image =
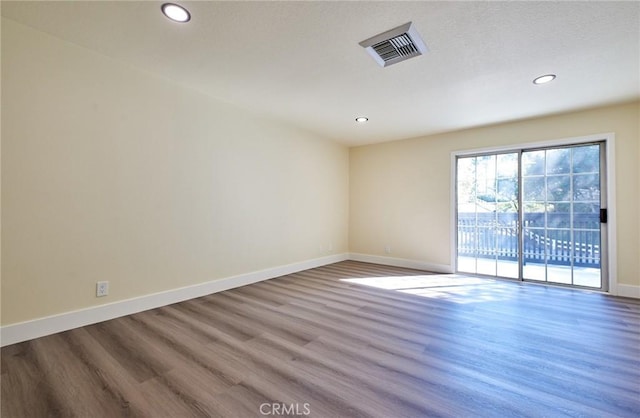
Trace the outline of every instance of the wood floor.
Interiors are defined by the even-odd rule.
[[[3,348],[1,363],[1,417],[252,417],[279,416],[348,417],[640,417],[640,302],[573,290],[482,279],[427,274],[417,271],[348,261],[287,276]]]

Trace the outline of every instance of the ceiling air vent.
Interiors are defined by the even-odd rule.
[[[375,36],[359,43],[375,60],[380,65],[384,67],[421,55],[427,51],[427,47],[411,22],[405,24]]]

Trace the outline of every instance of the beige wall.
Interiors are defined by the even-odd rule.
[[[639,285],[640,197],[640,103],[630,104],[351,149],[220,103],[198,93],[5,19],[2,23],[2,287],[2,325],[9,324],[328,255],[347,252],[396,257],[439,265],[450,264],[450,163],[451,151],[531,142],[608,132],[616,132],[619,283]],[[95,281],[110,280],[110,296],[95,298]]]
[[[347,252],[348,210],[348,148],[221,104],[197,93],[3,18],[2,31],[2,321],[3,325],[282,265]],[[110,280],[110,296],[96,299],[95,281]]]
[[[640,102],[566,114],[413,139],[354,148],[350,149],[350,222],[349,239],[351,252],[408,259],[436,265],[450,265],[451,229],[451,153],[455,151],[543,141],[611,132],[615,132],[617,208],[617,251],[618,283],[640,286],[640,225],[639,221],[640,197],[639,147],[640,127]],[[391,246],[391,254],[385,254],[386,245]]]

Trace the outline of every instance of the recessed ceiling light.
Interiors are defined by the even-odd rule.
[[[189,11],[183,7],[176,4],[166,3],[161,6],[162,13],[168,18],[172,20],[177,22],[184,23],[189,21],[191,17]]]
[[[542,84],[544,84],[553,81],[556,77],[556,75],[552,74],[548,74],[535,78],[533,81],[533,83],[537,85]]]
[[[367,122],[369,119],[366,117],[360,116],[362,117],[357,117],[355,120],[356,122],[361,123]]]

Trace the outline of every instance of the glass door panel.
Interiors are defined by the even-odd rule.
[[[601,288],[600,263],[600,144],[587,145],[522,152],[523,212],[523,279],[582,286]]]
[[[458,158],[457,165],[457,271],[486,275],[518,278],[518,272],[518,153],[508,153]]]

